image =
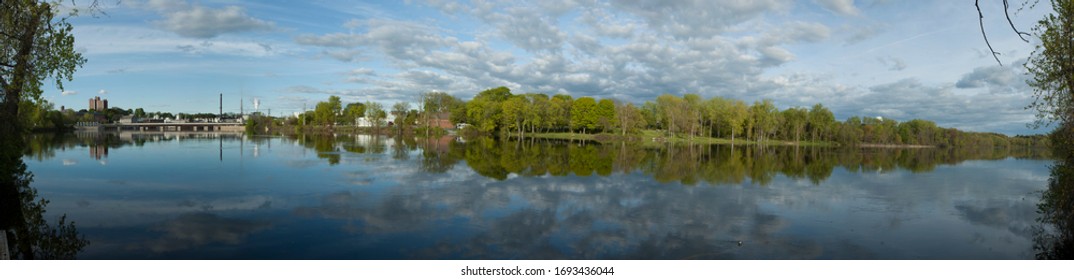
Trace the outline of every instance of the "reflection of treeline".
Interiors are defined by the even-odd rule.
[[[524,176],[610,175],[615,172],[625,173],[640,172],[650,175],[659,182],[677,182],[692,185],[704,182],[710,184],[744,183],[747,179],[756,184],[766,185],[778,174],[793,178],[809,179],[814,185],[826,180],[837,166],[851,172],[886,172],[901,169],[917,172],[931,171],[938,165],[956,164],[966,160],[994,160],[1008,157],[1025,158],[1042,158],[1048,156],[1045,149],[879,149],[857,148],[808,148],[788,146],[769,146],[765,147],[716,145],[669,145],[657,148],[622,143],[608,144],[578,144],[549,140],[506,141],[489,138],[477,138],[463,143],[453,144],[451,152],[438,154],[438,157],[461,157],[471,169],[484,176],[502,180],[513,174]]]

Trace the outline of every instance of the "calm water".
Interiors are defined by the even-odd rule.
[[[1033,259],[1033,228],[1041,190],[1047,189],[1050,161],[1028,153],[971,152],[934,149],[833,149],[778,147],[762,149],[739,146],[641,146],[532,141],[499,142],[488,139],[401,140],[372,136],[302,137],[255,137],[227,134],[87,134],[63,137],[37,135],[26,159],[41,197],[51,200],[46,217],[66,213],[91,243],[78,257],[86,259],[709,259]]]

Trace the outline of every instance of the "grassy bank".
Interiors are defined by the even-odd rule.
[[[629,134],[625,135],[613,134],[587,134],[562,132],[550,133],[534,133],[526,134],[525,137],[529,137],[547,139],[572,140],[580,140],[606,142],[615,142],[622,141],[646,143],[661,143],[688,144],[732,144],[731,139],[708,137],[687,137],[680,136],[666,137],[664,132],[653,130],[644,130],[637,134]],[[743,139],[735,139],[733,143],[737,145],[754,145],[758,144],[767,145],[786,145],[791,146],[795,145],[804,146],[831,147],[839,146],[839,144],[834,142],[823,142],[801,141],[797,143],[793,141],[771,140],[761,142],[755,141],[747,141]]]

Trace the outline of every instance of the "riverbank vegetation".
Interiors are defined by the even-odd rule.
[[[853,116],[839,122],[827,107],[819,103],[809,107],[792,107],[781,110],[771,100],[765,99],[748,104],[744,101],[721,97],[704,98],[697,94],[674,95],[665,94],[639,105],[611,99],[579,98],[564,94],[549,95],[541,93],[514,94],[504,86],[483,91],[467,102],[443,92],[422,93],[418,108],[411,109],[408,102],[395,103],[387,113],[378,102],[342,104],[338,96],[317,104],[316,109],[282,121],[291,130],[307,132],[322,130],[337,132],[341,129],[369,133],[409,133],[458,128],[460,134],[468,136],[486,135],[520,139],[533,138],[611,141],[687,142],[694,143],[835,146],[912,147],[1043,147],[1048,145],[1048,138],[1043,136],[1008,136],[997,133],[968,132],[939,126],[930,120],[914,119],[901,122],[890,118]]]

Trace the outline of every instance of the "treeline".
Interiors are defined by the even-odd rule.
[[[721,97],[703,98],[697,94],[674,95],[664,94],[639,106],[626,102],[588,97],[575,98],[564,94],[549,95],[540,93],[513,94],[506,86],[481,91],[469,102],[441,92],[422,93],[419,108],[411,110],[408,102],[395,103],[391,112],[400,129],[429,126],[433,120],[447,119],[472,131],[487,135],[506,135],[523,138],[538,133],[561,132],[596,134],[638,135],[644,130],[657,131],[659,137],[706,137],[762,143],[767,141],[829,143],[854,146],[862,144],[883,145],[915,145],[945,147],[1009,147],[1046,146],[1049,140],[1043,136],[1023,136],[1009,137],[1003,134],[968,132],[938,126],[932,121],[917,119],[902,122],[885,118],[852,117],[838,122],[830,110],[820,103],[807,108],[795,107],[779,110],[772,101],[767,99],[748,104],[744,101]],[[324,125],[354,124],[358,118],[368,117],[374,126],[381,126],[386,116],[380,104],[375,102],[343,104],[333,95],[328,101],[319,103],[314,111],[301,115],[305,122]]]

